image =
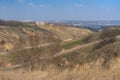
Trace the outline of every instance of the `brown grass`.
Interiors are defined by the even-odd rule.
[[[39,70],[26,72],[27,71],[22,70],[10,71],[0,71],[0,80],[120,80],[120,64],[119,66],[120,62],[120,59],[116,59],[114,62],[114,59],[111,63],[111,69],[105,69],[101,67],[100,66],[103,60],[101,59],[103,58],[100,59],[95,62],[87,63],[80,67],[81,66],[77,65],[76,66],[74,69],[70,70],[67,69],[63,71],[58,71],[58,69],[52,68],[53,69],[48,69],[44,71]]]
[[[81,70],[83,69],[79,70],[76,69],[71,71],[67,70],[66,70],[62,72],[57,72],[53,70],[54,71],[50,70],[52,71],[36,71],[30,72],[14,71],[8,71],[0,72],[0,80],[120,80],[120,74],[119,69],[113,70],[108,71],[107,69],[106,71],[99,69],[87,69]]]

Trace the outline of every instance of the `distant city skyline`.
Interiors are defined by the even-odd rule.
[[[31,20],[35,21],[46,20],[120,20],[120,0],[0,0],[0,19],[11,20]]]

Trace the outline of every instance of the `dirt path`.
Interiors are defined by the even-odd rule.
[[[28,46],[21,49],[15,50],[18,51],[19,51],[27,49],[36,48],[43,47],[55,44],[56,43],[45,43],[47,44],[42,44],[34,47],[32,46]],[[4,55],[9,53],[11,52],[1,52],[0,55]]]
[[[98,43],[102,40],[98,40],[100,41],[97,41],[89,43],[75,47],[70,49],[64,50],[60,51],[62,52],[57,53],[54,55],[52,56],[54,57],[61,56],[59,55],[67,54],[71,52],[75,51],[81,48],[93,45]]]
[[[32,46],[24,47],[23,49],[19,49],[16,51],[20,51],[24,49],[28,49],[35,48],[43,47],[55,44],[56,43],[45,43],[47,44],[42,44],[34,47]]]
[[[52,57],[56,57],[64,54],[68,54],[69,53],[77,50],[81,48],[93,45],[98,43],[102,40],[98,40],[100,41],[97,41],[89,43],[82,45],[80,45],[76,47],[70,49],[64,50],[63,50],[60,52],[59,52],[52,56]],[[33,47],[32,46],[24,47],[23,49],[19,49],[16,51],[21,51],[21,50],[35,48],[48,46],[56,43],[47,43],[45,44],[40,45]],[[10,52],[4,52],[0,53],[0,55],[3,55],[8,53]]]

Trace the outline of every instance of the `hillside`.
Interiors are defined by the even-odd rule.
[[[0,35],[1,33],[0,40],[0,47],[1,51],[0,60],[0,79],[3,80],[38,80],[38,79],[45,80],[98,80],[119,80],[120,78],[120,71],[119,73],[120,65],[120,27],[112,27],[100,30],[99,32],[93,32],[87,29],[80,28],[67,26],[62,26],[50,24],[39,25],[35,23],[19,23],[26,26],[22,27],[24,26],[13,26],[13,22],[11,26],[10,26],[9,27],[6,21],[5,24],[1,24],[0,27]],[[11,23],[8,22],[9,24],[10,25]],[[15,75],[16,73],[16,76],[12,76]]]
[[[28,47],[33,47],[42,45],[50,43],[58,43],[64,41],[71,40],[75,39],[82,38],[82,37],[92,33],[92,31],[85,29],[76,28],[70,27],[68,28],[64,26],[50,26],[49,24],[40,26],[36,25],[36,23],[34,22],[25,22],[9,21],[0,21],[0,52],[6,51],[10,51],[14,49],[15,50]],[[53,28],[49,28],[49,26],[51,27]]]

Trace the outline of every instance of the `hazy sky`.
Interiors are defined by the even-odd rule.
[[[120,20],[120,0],[0,0],[0,19],[17,20]]]

